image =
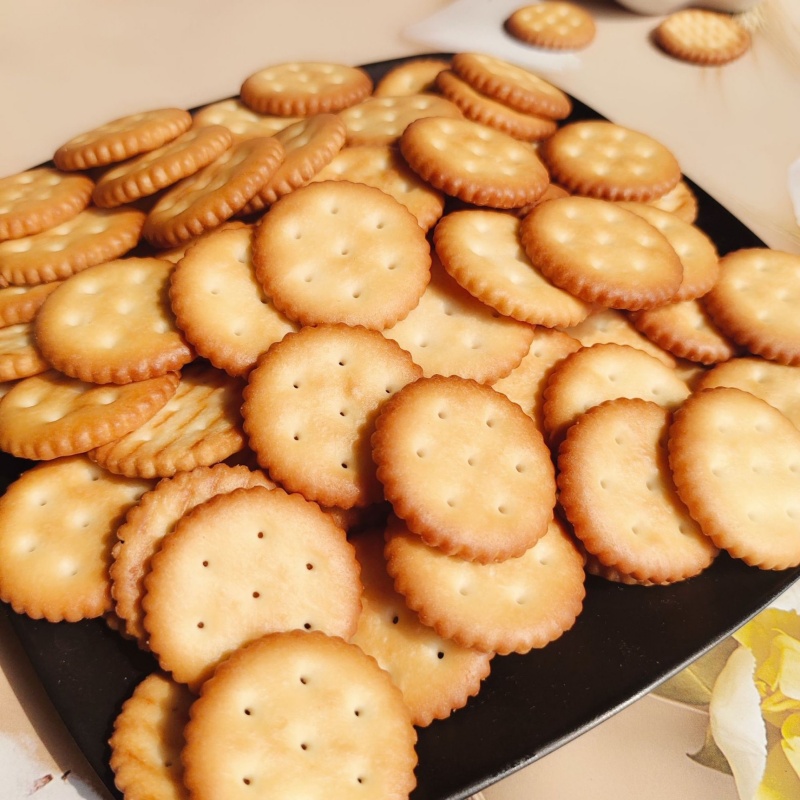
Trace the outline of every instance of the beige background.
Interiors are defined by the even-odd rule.
[[[629,14],[610,2],[586,2],[598,17],[597,41],[583,54],[541,61],[503,35],[498,24],[512,3],[507,0],[404,0],[395,4],[381,0],[295,0],[291,2],[182,0],[0,0],[0,87],[3,103],[0,127],[0,176],[46,161],[58,145],[76,133],[117,116],[160,105],[194,106],[236,93],[244,76],[269,63],[301,59],[332,60],[355,64],[435,50],[482,49],[531,65],[614,120],[654,133],[674,149],[686,172],[751,225],[771,246],[800,252],[800,241],[787,185],[787,169],[800,154],[800,124],[797,3],[787,0],[762,0],[768,11],[752,51],[740,61],[721,69],[698,69],[668,59],[653,48],[648,37],[657,19]],[[735,800],[733,780],[697,766],[685,756],[702,745],[706,721],[699,715],[647,697],[576,741],[485,793],[487,800],[587,798],[673,800],[695,797]],[[50,709],[4,619],[0,622],[0,799],[96,800],[91,775]]]

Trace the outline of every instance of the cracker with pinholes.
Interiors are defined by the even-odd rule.
[[[393,517],[386,530],[387,568],[396,588],[423,623],[430,626],[442,637],[452,639],[460,645],[498,654],[523,653],[546,646],[572,627],[582,610],[585,594],[583,556],[558,518],[551,519],[544,536],[521,556],[496,563],[482,564],[447,555],[437,548],[428,546],[399,520]]]
[[[434,94],[420,94],[394,97],[371,97],[339,114],[346,127],[348,145],[362,145],[395,144],[407,126],[415,120],[428,117],[461,118],[462,114],[458,107],[448,99]]]
[[[233,654],[203,687],[201,697],[192,706],[183,755],[186,783],[194,800],[246,800],[254,796],[291,798],[310,797],[333,797],[345,800],[407,800],[416,783],[415,774],[417,736],[401,694],[387,673],[355,645],[318,632],[293,631],[268,635]]]
[[[262,137],[240,141],[198,172],[185,178],[167,190],[149,212],[142,231],[144,237],[156,247],[172,247],[217,227],[243,209],[266,183],[284,160],[283,146],[273,137]]]
[[[408,351],[427,377],[437,374],[458,376],[488,383],[505,375],[518,365],[528,349],[533,336],[533,326],[503,315],[476,299],[454,281],[444,270],[434,256],[431,272],[431,280],[417,305],[405,319],[385,329],[382,333]]]
[[[800,366],[800,316],[797,311],[800,300],[800,255],[766,248],[748,248],[729,253],[720,260],[721,274],[713,288],[704,298],[705,305],[714,322],[730,339],[757,355],[788,365]]]
[[[383,499],[371,457],[370,440],[374,418],[382,404],[401,388],[421,375],[421,370],[396,343],[369,329],[336,324],[307,327],[289,335],[269,349],[249,376],[242,409],[245,431],[261,465],[282,485],[324,505],[346,508],[370,504]]]
[[[336,113],[366,98],[372,90],[372,81],[367,72],[360,68],[336,63],[320,62],[287,62],[269,66],[248,76],[242,84],[240,94],[242,102],[253,110],[263,114],[306,117],[321,113]]]
[[[242,382],[202,361],[198,360],[184,367],[175,394],[147,422],[119,438],[91,450],[90,457],[112,472],[131,476],[156,477],[170,477],[177,472],[215,464],[240,451],[245,446],[240,414]]]
[[[669,462],[679,495],[705,534],[721,549],[753,566],[765,569],[785,569],[800,564],[800,538],[797,531],[800,518],[800,430],[783,414],[765,401],[741,389],[717,386],[694,393],[677,412],[669,433]]]
[[[358,562],[345,534],[318,505],[286,491],[256,486],[213,497],[181,518],[153,558],[145,582],[146,592],[142,601],[150,646],[163,668],[171,672],[175,679],[197,690],[212,673],[218,663],[240,647],[266,633],[297,629],[316,630],[349,639],[355,629],[360,608],[361,587]]]
[[[0,327],[0,381],[16,380],[38,374],[50,368],[47,361],[43,359],[36,345],[33,333],[33,327],[31,323],[20,323],[13,325]]]
[[[540,154],[551,174],[554,181],[572,193],[611,200],[647,200],[661,196],[674,188],[682,178],[680,166],[674,155],[666,146],[647,134],[605,120],[585,120],[564,125],[541,145]]]
[[[199,355],[210,360],[214,365],[234,376],[245,376],[271,344],[298,327],[276,309],[256,278],[252,262],[251,229],[244,227],[214,231],[192,246],[171,273],[169,287],[170,304],[177,324]]]
[[[385,493],[395,512],[427,544],[454,555],[484,563],[516,557],[535,544],[545,533],[555,505],[555,481],[549,452],[533,420],[505,396],[490,387],[457,377],[433,376],[407,385],[381,407],[372,438],[373,455]]]
[[[558,455],[559,501],[576,534],[588,551],[604,565],[642,582],[664,584],[685,580],[700,573],[712,563],[719,551],[692,518],[677,494],[667,459],[666,437],[671,417],[669,410],[652,402],[639,399],[617,398],[595,406],[579,417],[569,429]]]
[[[430,278],[430,247],[415,217],[394,198],[373,187],[344,181],[327,181],[308,185],[286,195],[271,207],[258,226],[253,243],[253,258],[258,278],[277,308],[289,317],[305,325],[340,322],[379,330],[405,317],[418,302]]]
[[[373,92],[376,97],[411,95],[433,90],[436,76],[441,70],[449,68],[449,62],[443,59],[433,58],[418,58],[397,65],[389,69],[378,82]]]
[[[575,325],[587,317],[591,310],[591,306],[551,283],[528,258],[520,242],[520,220],[511,215],[496,211],[476,209],[459,211],[448,214],[438,223],[434,232],[434,247],[445,269],[462,286],[473,295],[502,314],[531,324],[551,327]]]
[[[197,128],[213,125],[221,125],[229,129],[234,136],[236,142],[244,139],[271,136],[296,122],[300,121],[300,117],[275,116],[261,114],[250,109],[237,98],[231,98],[202,107],[194,113],[192,127]]]
[[[800,367],[788,366],[756,357],[738,357],[717,365],[702,376],[697,388],[701,389],[725,386],[746,391],[767,402],[779,410],[800,429]]]
[[[477,694],[482,680],[489,674],[491,654],[461,646],[451,640],[442,638],[431,628],[422,624],[395,589],[387,571],[383,553],[384,539],[382,530],[371,530],[351,538],[361,569],[361,577],[364,589],[358,627],[351,640],[388,672],[401,690],[415,725],[427,726],[435,719],[443,719],[466,704],[469,698]]]
[[[55,370],[49,370],[17,382],[0,403],[0,448],[21,458],[44,460],[82,453],[116,439],[139,427],[160,410],[175,393],[178,383],[177,372],[123,385],[99,385],[68,377]]]
[[[427,231],[441,218],[444,207],[444,196],[413,172],[399,154],[396,148],[389,145],[362,145],[344,148],[313,178],[315,182],[329,180],[343,180],[375,187],[390,195],[407,208],[417,219],[421,227]]]
[[[55,169],[43,167],[0,178],[0,241],[33,235],[68,220],[84,209],[90,202],[94,182],[85,175],[65,173]]]
[[[521,240],[528,257],[551,282],[587,303],[595,303],[618,309],[635,310],[657,306],[671,300],[680,288],[683,277],[683,267],[678,254],[664,235],[641,217],[615,203],[593,198],[572,196],[537,205],[521,223]]]
[[[144,579],[150,567],[151,558],[158,550],[164,538],[172,533],[181,517],[211,497],[241,488],[248,488],[258,485],[273,489],[274,485],[260,470],[250,470],[243,466],[215,465],[177,473],[174,477],[161,479],[152,490],[145,493],[137,504],[130,509],[117,532],[117,540],[112,551],[113,558],[109,572],[115,611],[123,623],[127,634],[136,639],[143,649],[147,649],[147,636],[143,624],[141,601],[144,591]]]
[[[735,60],[744,54],[750,48],[751,40],[749,31],[731,15],[700,8],[685,8],[670,14],[653,31],[653,39],[666,53],[682,61],[700,65],[723,65]]]
[[[0,243],[0,279],[13,285],[32,285],[62,280],[89,267],[124,255],[138,243],[145,218],[144,212],[131,208],[105,209],[90,207],[64,222],[36,234]]]
[[[0,599],[10,604],[16,612],[51,621],[73,621],[101,616],[112,609],[108,571],[115,531],[129,508],[153,485],[149,482],[110,475],[81,454],[36,465],[11,484],[0,499]]]
[[[551,445],[557,447],[563,439],[568,429],[580,415],[604,401],[621,397],[651,400],[671,410],[680,405],[690,393],[690,389],[673,368],[668,367],[647,353],[630,346],[607,343],[583,348],[568,356],[550,373],[544,393],[543,420]]]
[[[128,258],[100,264],[80,272],[49,295],[37,314],[34,333],[42,355],[52,366],[65,374],[87,382],[122,384],[159,376],[179,369],[193,358],[194,353],[175,324],[167,295],[169,276],[175,265],[156,258]]]
[[[162,672],[157,671],[148,675],[137,685],[132,694],[124,703],[114,722],[113,732],[109,741],[111,752],[109,764],[114,774],[115,787],[129,800],[149,798],[153,800],[188,800],[188,793],[183,783],[183,771],[179,755],[185,743],[183,731],[189,720],[189,709],[196,697],[185,686],[178,683]]]
[[[440,191],[472,204],[498,208],[512,208],[524,206],[537,200],[545,191],[549,183],[548,173],[531,145],[516,139],[503,132],[469,120],[443,117],[427,117],[413,122],[404,130],[399,140],[400,151],[413,170]]]
[[[587,47],[594,39],[596,32],[595,22],[591,13],[580,5],[562,0],[543,0],[537,4],[523,6],[517,9],[505,20],[504,27],[509,34],[518,40],[537,47],[555,50],[577,50]]]
[[[74,137],[58,148],[54,155],[54,162],[59,169],[66,170],[88,169],[125,160],[160,147],[176,138],[191,126],[191,115],[187,111],[177,108],[161,108],[133,114],[116,119]]]
[[[148,197],[198,171],[213,161],[232,145],[233,137],[229,130],[222,126],[209,126],[190,130],[162,147],[145,153],[108,170],[100,177],[93,191],[94,202],[100,207],[113,207],[132,202],[144,197]]]

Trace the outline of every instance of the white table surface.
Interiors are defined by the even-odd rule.
[[[495,28],[511,4],[506,0],[404,0],[400,3],[359,0],[295,0],[283,3],[236,0],[222,3],[205,0],[69,0],[0,0],[0,85],[3,107],[0,124],[0,175],[13,173],[48,159],[57,146],[80,131],[126,113],[163,105],[193,106],[236,93],[244,77],[262,66],[285,60],[314,59],[356,64],[437,50],[488,50],[522,62],[532,57]],[[786,184],[788,167],[800,154],[800,103],[796,102],[800,78],[800,25],[794,0],[762,0],[771,13],[746,57],[724,68],[701,69],[676,62],[655,51],[647,36],[658,19],[633,15],[606,1],[588,2],[600,24],[595,44],[577,57],[532,64],[573,94],[619,122],[651,132],[674,149],[686,172],[755,230],[772,247],[800,252],[800,238]],[[583,797],[598,800],[711,798],[733,800],[737,797],[732,779],[696,765],[685,754],[700,749],[705,731],[705,717],[647,696],[568,745],[484,792],[486,800],[557,799]],[[49,705],[6,621],[0,617],[0,800],[95,800],[107,797]]]

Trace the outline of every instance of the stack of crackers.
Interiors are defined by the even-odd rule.
[[[696,224],[698,204],[674,154],[650,136],[603,120],[570,121],[571,99],[543,78],[486,54],[460,53],[448,60],[422,59],[394,67],[375,85],[363,69],[324,63],[281,63],[246,78],[239,97],[197,110],[159,109],[110,122],[61,146],[51,164],[0,180],[1,448],[35,462],[0,498],[0,597],[18,612],[53,621],[102,617],[159,662],[122,708],[111,741],[111,765],[125,797],[407,797],[415,786],[416,728],[446,717],[477,693],[494,657],[543,647],[569,631],[582,611],[587,572],[615,582],[653,587],[693,578],[723,551],[765,570],[800,565],[800,256],[759,248],[724,254]]]

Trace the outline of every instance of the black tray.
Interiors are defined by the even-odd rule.
[[[777,572],[752,569],[724,554],[701,576],[669,587],[624,586],[588,577],[586,605],[574,628],[543,649],[524,656],[494,657],[491,673],[478,694],[464,709],[419,731],[417,784],[413,800],[460,800],[549,753],[633,702],[744,624],[800,576],[800,569]],[[157,666],[153,658],[108,629],[101,620],[53,624],[13,614],[9,607],[1,603],[51,700],[93,768],[116,798],[107,743],[114,718],[138,681]],[[740,248],[765,246],[754,234],[700,188],[688,181],[700,201],[697,225],[713,238],[721,254]],[[0,487],[9,484],[27,464],[7,456],[0,456]],[[570,120],[602,117],[576,100]],[[374,80],[401,61],[395,60],[366,66]]]

